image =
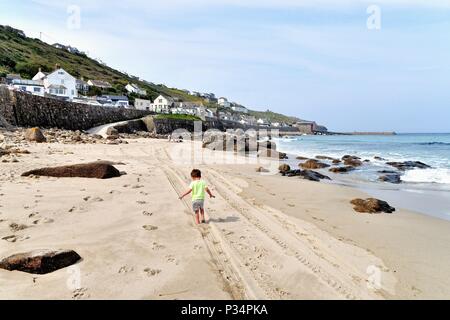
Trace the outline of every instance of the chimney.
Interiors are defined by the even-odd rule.
[[[42,71],[42,69],[43,68],[39,67],[39,73],[43,72]]]
[[[55,70],[56,70],[60,69],[60,65],[58,64],[55,65]]]

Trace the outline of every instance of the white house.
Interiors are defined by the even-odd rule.
[[[18,79],[14,79],[11,85],[16,90],[18,90],[24,92],[28,92],[34,95],[43,96],[45,95],[45,89],[43,84],[39,81],[30,80]]]
[[[231,103],[227,100],[227,98],[222,97],[218,99],[218,104],[223,107],[225,108],[229,108],[231,107]]]
[[[143,96],[147,95],[147,91],[141,88],[135,84],[127,84],[126,89],[129,93],[135,93],[139,95],[143,95]]]
[[[120,108],[128,108],[129,106],[129,101],[128,97],[124,96],[106,95],[105,96],[99,97],[96,99],[101,103],[103,102],[101,101],[106,101],[106,104],[111,105],[111,103],[113,107]]]
[[[34,81],[38,81],[43,85],[45,89],[45,93],[62,98],[72,101],[74,97],[78,96],[76,84],[76,78],[71,75],[63,69],[60,68],[55,71],[51,73],[47,74],[40,71],[37,73],[33,79]]]
[[[137,110],[147,110],[147,111],[151,110],[151,106],[152,104],[150,100],[140,99],[135,99],[135,101],[134,105]]]
[[[164,113],[168,114],[171,113],[170,110],[174,105],[174,101],[172,98],[163,96],[164,95],[160,95],[160,96],[156,98],[151,106],[151,111],[158,113]]]
[[[267,127],[271,125],[270,124],[268,120],[264,119],[258,119],[257,122],[258,125],[261,126]]]
[[[89,80],[88,83],[88,85],[92,87],[96,87],[102,89],[108,89],[112,88],[112,86],[109,82],[105,81],[97,80]]]
[[[85,94],[89,92],[89,86],[87,82],[86,82],[82,79],[77,79],[76,81],[76,85],[77,91],[82,93]]]
[[[232,106],[231,109],[236,112],[243,113],[247,114],[249,111],[246,107],[239,105],[236,104]]]

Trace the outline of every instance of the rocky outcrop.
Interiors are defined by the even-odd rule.
[[[36,128],[31,128],[25,131],[25,139],[30,142],[32,142],[43,143],[47,141],[47,139],[39,128],[35,127]]]
[[[290,170],[292,171],[282,172],[283,176],[292,177],[299,177],[308,180],[316,182],[318,182],[321,180],[332,180],[329,177],[312,170]]]
[[[392,213],[396,211],[396,209],[390,206],[387,202],[380,200],[372,198],[370,198],[365,200],[361,199],[356,199],[351,201],[351,204],[354,205],[354,209],[356,212],[363,213],[375,214],[380,213]]]
[[[280,173],[285,173],[291,171],[291,169],[289,165],[287,164],[283,164],[279,166],[279,169]]]
[[[299,166],[304,169],[321,169],[330,167],[330,165],[326,164],[314,159],[309,159],[311,160],[307,160],[305,163],[301,163]]]
[[[420,161],[406,161],[404,162],[388,162],[387,165],[389,165],[398,169],[399,170],[404,171],[414,169],[427,169],[432,167]]]
[[[82,259],[75,251],[69,250],[60,250],[58,251],[44,250],[18,254],[6,258],[0,261],[0,269],[11,271],[19,271],[34,274],[47,274],[67,267],[77,263]]]
[[[390,174],[386,174],[379,177],[379,181],[389,183],[395,184],[399,184],[402,182],[401,177],[401,175],[397,173],[388,173]]]
[[[363,163],[359,157],[347,155],[342,158],[342,159],[344,162],[344,163],[346,166],[359,167],[363,165]]]
[[[338,174],[348,173],[354,170],[355,170],[355,168],[351,166],[346,166],[348,167],[339,167],[331,168],[329,171],[333,173]]]
[[[297,156],[299,157],[296,157],[296,159],[302,161],[309,160],[309,158],[301,156]]]
[[[101,162],[96,162],[94,163],[81,164],[75,165],[58,167],[48,168],[44,168],[27,172],[21,175],[25,177],[33,175],[36,176],[42,176],[62,178],[75,178],[73,177],[84,178],[107,179],[111,178],[120,177],[121,175],[120,171],[116,169],[113,165],[107,163]]]
[[[314,157],[319,160],[328,160],[333,161],[337,159],[327,156],[323,156],[319,155],[319,156]]]

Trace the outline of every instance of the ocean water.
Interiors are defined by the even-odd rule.
[[[352,155],[371,161],[360,168],[348,174],[332,174],[326,170],[318,170],[323,173],[329,175],[335,182],[354,185],[378,196],[384,192],[390,192],[386,196],[391,199],[399,198],[397,202],[403,206],[412,205],[406,209],[414,209],[421,212],[450,219],[450,134],[401,134],[393,136],[309,136],[293,137],[276,139],[279,150],[290,155],[289,165],[296,167],[300,161],[295,159],[296,155],[310,158],[314,158],[319,155],[340,158],[345,155]],[[385,163],[390,161],[420,161],[431,166],[431,169],[414,169],[402,173],[402,184],[394,185],[378,181],[381,170],[397,170]],[[375,160],[374,157],[382,157],[385,161]]]

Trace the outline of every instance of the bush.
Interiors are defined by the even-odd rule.
[[[202,121],[201,119],[196,116],[180,114],[161,114],[156,117],[156,119],[163,119],[178,120],[197,121]]]

